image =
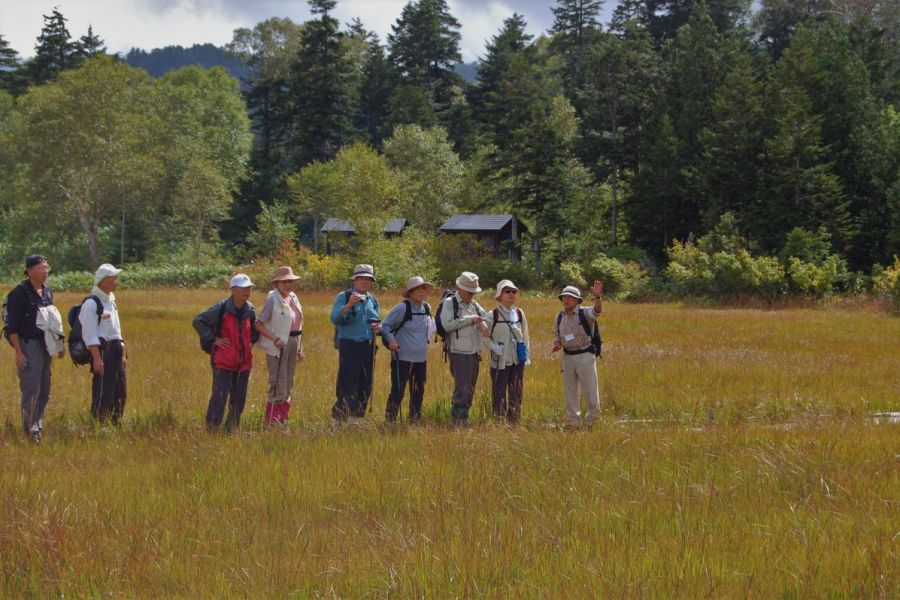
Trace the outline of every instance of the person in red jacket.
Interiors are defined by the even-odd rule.
[[[240,418],[245,404],[250,371],[252,367],[252,345],[260,337],[255,327],[256,316],[255,309],[249,300],[253,284],[246,274],[237,274],[230,280],[231,296],[198,315],[193,322],[193,326],[200,336],[201,349],[210,354],[213,374],[212,391],[206,415],[206,425],[208,430],[218,430],[222,422],[226,403],[230,408],[225,422],[225,430],[229,431],[239,426]]]

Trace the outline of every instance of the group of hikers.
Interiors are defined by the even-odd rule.
[[[497,283],[493,310],[485,310],[474,298],[482,292],[477,275],[464,270],[455,280],[455,289],[445,291],[434,313],[426,300],[435,285],[416,275],[408,280],[400,300],[382,320],[379,302],[371,292],[376,273],[370,264],[356,265],[348,288],[335,296],[330,316],[339,357],[335,401],[331,409],[331,427],[360,424],[369,412],[378,336],[390,353],[391,387],[384,416],[389,423],[400,420],[402,400],[408,391],[408,423],[420,423],[427,375],[428,346],[440,336],[454,383],[450,406],[453,425],[467,426],[484,348],[489,349],[493,415],[514,425],[521,417],[525,368],[530,364],[529,322],[518,303],[520,289],[508,278]],[[212,371],[212,388],[205,419],[209,430],[237,428],[245,405],[255,344],[265,353],[269,385],[263,422],[268,426],[288,421],[297,362],[303,361],[303,309],[294,288],[299,279],[288,265],[278,268],[269,282],[271,288],[259,314],[249,299],[255,284],[243,272],[230,279],[230,295],[195,317],[193,324],[203,350],[209,354]],[[51,270],[46,257],[35,253],[24,261],[27,279],[13,289],[4,303],[4,333],[14,350],[20,386],[23,432],[37,443],[43,436],[43,412],[49,400],[52,356],[65,356],[63,322],[46,281]],[[126,400],[126,351],[114,292],[121,269],[105,263],[97,269],[91,295],[69,312],[69,351],[75,363],[89,364],[92,377],[91,416],[100,422],[120,422]],[[553,325],[553,352],[561,351],[567,429],[582,427],[581,393],[588,402],[584,423],[589,427],[600,414],[596,361],[601,349],[597,321],[602,309],[602,283],[596,280],[592,286],[593,306],[583,307],[581,290],[568,285],[557,295],[563,306]]]

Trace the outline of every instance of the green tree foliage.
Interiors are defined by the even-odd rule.
[[[305,23],[300,48],[293,70],[291,101],[293,110],[293,128],[291,144],[296,159],[294,164],[301,165],[317,160],[330,160],[353,138],[353,126],[352,119],[356,111],[358,88],[353,85],[356,77],[353,60],[350,50],[344,42],[345,34],[339,31],[339,22],[328,13],[336,3],[331,0],[310,0],[311,11],[319,18]]]
[[[624,31],[629,23],[637,24],[647,30],[656,42],[658,48],[662,48],[666,42],[675,38],[680,28],[689,22],[693,14],[702,6],[714,23],[720,33],[736,33],[741,31],[750,14],[751,0],[621,0],[613,13],[611,24],[613,30]]]
[[[397,188],[396,215],[407,219],[421,231],[433,231],[456,210],[463,187],[464,169],[461,161],[448,139],[445,131],[441,128],[423,129],[416,125],[402,125],[395,128],[393,136],[385,141],[384,154],[396,174]]]
[[[400,124],[417,124],[425,128],[433,126],[431,114],[448,133],[459,151],[468,152],[473,145],[474,127],[470,110],[465,99],[465,83],[453,68],[461,59],[459,43],[461,38],[459,21],[451,14],[446,0],[411,0],[404,8],[388,36],[389,60],[393,67],[396,88],[389,101],[388,126]],[[408,107],[404,101],[408,99],[412,101]],[[423,95],[429,102],[423,102]]]
[[[766,197],[762,175],[766,172],[767,158],[765,142],[769,120],[763,100],[763,85],[747,54],[740,54],[713,97],[713,119],[699,133],[703,154],[698,173],[702,180],[699,186],[706,198],[706,204],[703,210],[703,222],[708,227],[712,227],[726,211],[733,213],[745,226],[752,237],[762,240],[770,226],[763,216]]]
[[[591,0],[556,0],[556,6],[551,8],[554,15],[554,22],[550,30],[553,35],[553,47],[563,58],[564,65],[563,78],[564,87],[570,98],[575,98],[575,91],[583,86],[585,75],[585,65],[588,47],[592,44],[602,30],[597,20],[603,1]]]
[[[154,183],[164,176],[156,156],[146,157],[144,144],[162,124],[153,117],[147,118],[150,111],[145,92],[152,85],[145,73],[102,57],[88,61],[84,68],[63,72],[55,83],[33,87],[19,100],[16,149],[26,177],[28,201],[35,208],[27,216],[49,210],[56,217],[51,224],[59,229],[53,233],[64,233],[71,236],[80,231],[87,243],[90,261],[95,267],[110,249],[100,247],[102,230],[111,228],[133,209],[159,210],[153,195]]]
[[[286,18],[274,17],[259,23],[254,27],[235,30],[232,41],[226,47],[229,55],[239,59],[244,68],[244,96],[254,132],[250,177],[244,183],[231,212],[231,218],[223,233],[238,241],[248,230],[261,206],[274,201],[286,201],[287,194],[282,175],[291,168],[290,143],[292,132],[292,119],[289,83],[292,75],[292,66],[301,46],[303,27]]]
[[[392,33],[388,35],[389,57],[403,82],[417,85],[431,93],[435,101],[439,103],[446,98],[450,88],[458,84],[459,79],[452,66],[461,61],[459,42],[461,38],[459,21],[451,14],[445,0],[411,0],[403,9],[401,15],[392,27]]]
[[[637,28],[629,28],[622,37],[605,34],[590,48],[587,60],[584,86],[579,92],[580,103],[584,108],[582,116],[583,137],[580,145],[582,159],[586,165],[592,168],[598,181],[608,181],[611,193],[610,229],[612,236],[610,243],[615,246],[618,242],[620,191],[623,173],[632,172],[638,167],[640,152],[640,133],[650,116],[657,94],[661,91],[663,82],[659,57],[653,53],[649,37]]]
[[[93,32],[92,25],[89,25],[87,33],[80,37],[77,43],[78,52],[82,58],[90,58],[99,55],[106,54],[106,48],[103,40]]]
[[[358,112],[354,120],[356,129],[364,140],[376,147],[380,147],[385,134],[385,125],[387,116],[389,112],[388,102],[392,92],[391,81],[392,72],[385,51],[377,35],[373,34],[370,38],[362,70],[362,80],[359,97]]]
[[[0,34],[0,89],[13,95],[17,95],[23,92],[26,84],[21,72],[18,54]]]
[[[32,87],[16,104],[14,155],[18,166],[16,214],[5,223],[23,249],[47,243],[53,247],[78,246],[86,249],[86,255],[72,256],[69,266],[95,266],[118,255],[119,260],[139,259],[153,248],[133,245],[143,239],[150,245],[179,237],[193,239],[196,247],[211,235],[218,222],[226,213],[238,180],[244,172],[250,141],[249,125],[235,80],[219,68],[208,72],[196,67],[172,73],[157,84],[143,72],[102,56],[88,60],[82,67],[63,72],[53,83]]]
[[[35,84],[41,84],[53,79],[62,71],[76,67],[82,59],[78,43],[73,41],[66,25],[67,20],[55,7],[50,15],[44,15],[44,24],[35,47],[35,55],[27,64],[27,74],[30,81]]]
[[[526,24],[525,18],[517,13],[504,21],[503,27],[486,46],[485,57],[479,60],[476,80],[469,93],[470,102],[476,120],[481,124],[483,132],[490,138],[504,137],[508,132],[497,129],[505,111],[499,92],[501,83],[514,56],[523,55],[526,64],[534,62],[535,49],[532,45],[533,37],[525,32]]]

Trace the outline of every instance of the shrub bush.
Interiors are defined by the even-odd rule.
[[[594,280],[601,280],[604,285],[604,293],[623,299],[636,296],[647,291],[650,284],[650,278],[649,274],[640,263],[634,260],[621,260],[604,255],[599,255],[590,264],[586,271],[584,287],[590,286]]]
[[[234,270],[229,264],[219,264],[217,265],[193,266],[186,265],[150,267],[142,265],[128,265],[122,272],[119,285],[121,289],[136,288],[169,287],[192,287],[219,286],[227,284],[227,280]],[[61,291],[89,291],[93,284],[93,273],[81,271],[70,271],[59,274],[54,274],[49,283],[53,289]]]
[[[894,264],[885,269],[878,269],[873,272],[873,293],[878,297],[889,304],[894,310],[900,312],[900,257],[894,256]]]

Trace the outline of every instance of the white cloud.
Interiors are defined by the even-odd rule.
[[[67,19],[70,33],[75,38],[85,34],[89,25],[105,41],[109,51],[125,53],[132,47],[147,49],[169,45],[189,46],[196,43],[210,43],[221,45],[231,40],[233,30],[239,27],[250,27],[270,16],[288,17],[300,23],[310,17],[306,0],[0,0],[0,33],[21,56],[31,56],[43,23],[42,15],[50,14],[55,5]],[[448,0],[451,12],[462,24],[462,52],[464,60],[470,61],[483,54],[485,42],[498,32],[504,20],[517,10],[528,19],[530,33],[538,34],[546,28],[553,19],[549,9],[554,0]],[[408,0],[342,0],[333,13],[343,24],[355,17],[360,18],[366,28],[377,32],[383,42]]]

